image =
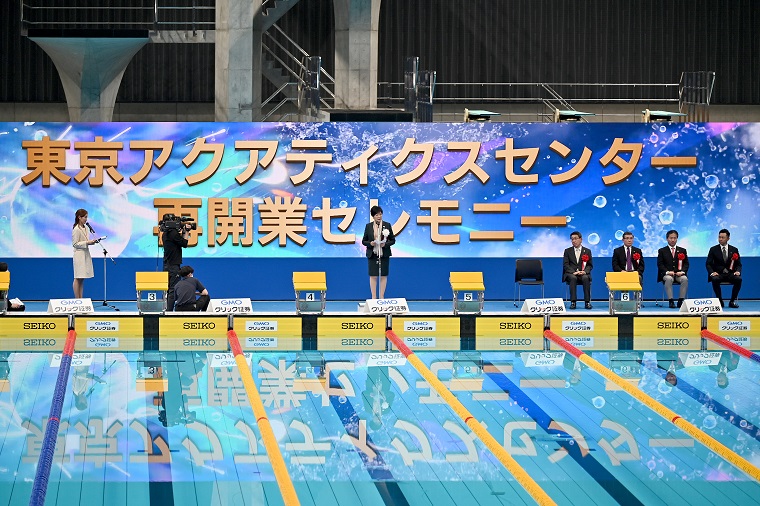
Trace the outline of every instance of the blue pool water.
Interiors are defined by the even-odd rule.
[[[283,504],[237,367],[219,366],[212,353],[142,351],[92,354],[71,368],[47,495],[47,505],[76,506],[153,504],[236,505]],[[251,354],[251,369],[301,504],[409,504],[414,505],[535,504],[532,498],[409,363],[394,367],[371,367],[368,353],[280,352]],[[758,504],[760,484],[569,355],[559,367],[527,367],[518,352],[421,352],[417,354],[557,504]],[[679,367],[678,357],[659,352],[592,352],[592,356],[756,466],[760,466],[760,364],[725,353],[725,368]],[[0,418],[0,505],[28,504],[58,369],[49,353],[0,352]],[[675,387],[665,379],[669,368],[678,377]],[[721,372],[729,379],[725,389],[718,385]]]

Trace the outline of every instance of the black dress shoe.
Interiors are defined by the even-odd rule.
[[[681,308],[684,301],[684,299],[683,298],[679,298],[677,303],[677,307],[680,308]]]
[[[724,300],[722,299],[720,299],[720,305],[722,308],[725,307]]]
[[[732,299],[729,303],[729,307],[732,308],[739,308],[739,304],[733,300]]]
[[[576,303],[575,301],[571,301],[569,309],[573,310],[576,309]]]
[[[674,300],[670,299],[669,302],[669,308],[676,308],[676,304],[675,304]]]
[[[585,309],[590,310],[593,308],[593,307],[590,302],[586,302],[585,305]]]

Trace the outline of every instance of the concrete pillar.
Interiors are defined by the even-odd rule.
[[[335,30],[335,80],[336,108],[361,109],[372,109],[377,107],[378,44],[378,26],[381,0],[334,0]]]
[[[132,58],[149,40],[147,36],[143,38],[125,38],[29,37],[36,43],[51,57],[58,71],[66,95],[70,121],[95,122],[112,122],[113,113],[116,97],[124,71]]]
[[[259,119],[261,107],[261,32],[254,34],[254,19],[261,9],[262,0],[216,0],[215,51],[215,121],[244,122]],[[258,102],[258,115],[253,113]]]

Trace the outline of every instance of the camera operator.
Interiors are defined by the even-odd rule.
[[[163,231],[162,239],[164,249],[163,266],[163,270],[169,273],[169,283],[167,297],[167,311],[173,311],[175,300],[175,287],[180,279],[179,271],[183,260],[182,255],[182,248],[186,248],[188,245],[189,234],[193,224],[182,220],[182,219],[166,213],[161,224]]]

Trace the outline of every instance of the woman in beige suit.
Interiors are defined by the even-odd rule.
[[[83,288],[84,278],[93,278],[93,267],[91,255],[89,249],[89,245],[95,244],[96,241],[90,239],[86,226],[88,215],[86,209],[77,209],[72,232],[73,260],[74,274],[73,289],[75,298],[83,298]]]

